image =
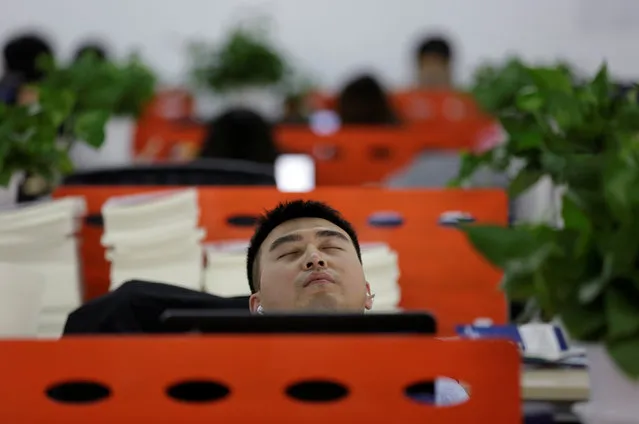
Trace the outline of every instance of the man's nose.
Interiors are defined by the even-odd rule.
[[[316,268],[325,268],[327,265],[325,258],[318,251],[314,251],[310,253],[305,261],[304,266],[305,269],[308,270]]]

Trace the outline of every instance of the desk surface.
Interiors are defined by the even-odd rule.
[[[588,400],[589,396],[589,380],[588,371],[584,369],[570,369],[544,370],[522,370],[522,395],[524,400],[545,401],[579,402]]]

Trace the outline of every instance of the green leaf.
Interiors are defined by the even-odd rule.
[[[499,268],[508,269],[512,272],[527,272],[536,268],[548,254],[550,246],[548,242],[537,239],[532,232],[525,228],[511,228],[489,225],[463,225],[458,228],[464,232],[473,247],[491,263]]]
[[[610,100],[611,89],[611,85],[609,81],[607,64],[606,66],[605,62],[600,69],[591,83],[591,87],[592,91],[596,97],[597,101],[604,103],[608,103]]]
[[[608,319],[608,331],[607,340],[623,339],[634,335],[639,336],[639,306],[636,301],[636,296],[631,296],[627,291],[612,287],[605,294],[607,321]],[[627,286],[631,286],[630,281]]]
[[[546,95],[547,109],[548,115],[564,133],[582,127],[586,122],[584,112],[582,109],[580,101],[572,92],[567,93],[563,92],[551,92]]]
[[[608,341],[606,344],[607,349],[610,355],[613,360],[623,373],[632,379],[639,379],[639,362],[637,359],[639,356],[639,333],[631,337],[621,340]]]
[[[599,341],[605,334],[607,327],[607,321],[604,309],[603,300],[589,305],[582,305],[575,299],[564,303],[559,306],[559,314],[564,324],[573,338],[584,342],[595,341]]]
[[[608,203],[610,210],[615,217],[621,221],[627,223],[633,221],[636,217],[631,205],[639,195],[639,174],[636,168],[626,166],[622,163],[618,162],[611,165],[606,172],[606,176],[603,195]]]
[[[515,147],[519,151],[523,151],[531,149],[540,148],[543,144],[544,139],[542,133],[536,129],[532,129],[527,131],[517,133],[512,135],[511,140]]]
[[[540,91],[545,92],[551,91],[569,94],[573,92],[573,82],[570,74],[563,69],[559,68],[534,68],[530,70],[530,74],[536,86]]]
[[[0,168],[0,186],[2,187],[6,187],[8,186],[15,171],[15,169],[10,169]]]
[[[68,119],[73,109],[76,98],[75,94],[71,90],[55,89],[44,87],[39,91],[39,101],[44,113],[50,116],[53,125],[58,126]]]
[[[510,196],[516,197],[523,193],[529,189],[533,186],[544,176],[544,172],[541,170],[537,170],[533,169],[523,168],[517,175],[510,183],[508,191]]]
[[[509,299],[519,301],[524,301],[535,296],[536,292],[534,277],[533,273],[527,273],[505,272],[501,282],[501,289],[505,292]]]
[[[540,111],[544,103],[544,99],[540,92],[533,87],[529,87],[518,95],[516,101],[517,107],[526,112],[536,112]]]
[[[468,152],[461,152],[461,160],[460,169],[458,175],[448,183],[448,187],[459,187],[466,183],[478,170],[486,166],[492,165],[492,158],[493,152],[489,151],[478,155]]]
[[[614,261],[614,257],[611,252],[607,252],[604,258],[603,268],[602,269],[601,274],[592,279],[585,281],[579,289],[579,301],[583,303],[590,303],[600,296],[610,281],[613,271]]]
[[[578,239],[578,243],[576,247],[576,255],[580,256],[584,254],[590,240],[592,232],[592,226],[588,216],[585,213],[578,205],[574,199],[575,195],[569,191],[562,198],[562,216],[564,228],[574,230],[579,234]]]
[[[63,175],[71,174],[74,170],[74,166],[71,159],[66,151],[63,151],[59,153],[60,156],[58,160],[58,168],[59,172]]]
[[[99,148],[103,144],[105,137],[105,128],[110,115],[108,111],[97,110],[99,111],[91,111],[80,114],[75,121],[74,132],[75,135],[78,139],[83,141],[95,148]]]

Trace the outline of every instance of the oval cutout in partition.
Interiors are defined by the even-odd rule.
[[[438,378],[417,381],[405,387],[404,392],[405,396],[411,400],[422,405],[441,406],[454,406],[462,404],[468,401],[470,397],[470,385],[447,377],[436,377]]]
[[[111,390],[107,385],[93,381],[67,381],[51,385],[46,391],[47,397],[57,402],[72,404],[84,404],[97,402],[107,399],[111,394]]]
[[[215,402],[223,399],[230,395],[230,388],[224,384],[218,382],[206,380],[191,380],[189,381],[184,381],[170,385],[166,390],[167,395],[175,400],[183,402],[196,403]]]
[[[290,397],[300,401],[317,403],[326,402],[334,402],[346,397],[349,392],[348,388],[343,384],[326,380],[308,380],[293,384],[287,387],[286,394]]]
[[[441,226],[455,227],[461,224],[465,224],[472,223],[476,221],[475,217],[471,213],[460,211],[448,211],[441,214],[437,223]]]
[[[245,227],[253,228],[257,223],[258,217],[254,215],[247,215],[249,214],[243,215],[239,214],[237,215],[229,216],[226,221],[230,226],[241,227]]]
[[[376,212],[370,215],[367,220],[368,224],[373,227],[382,228],[396,228],[401,226],[405,223],[403,217],[399,212],[385,211],[383,212]]]
[[[370,148],[370,157],[375,160],[385,160],[391,157],[391,150],[389,147],[385,146],[374,146]]]

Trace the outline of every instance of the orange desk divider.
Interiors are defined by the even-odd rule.
[[[401,306],[408,309],[429,309],[438,316],[439,335],[453,335],[455,325],[471,323],[477,317],[491,318],[495,323],[505,323],[507,319],[507,305],[505,296],[497,289],[501,274],[475,252],[461,233],[453,228],[439,225],[439,218],[444,212],[459,211],[470,213],[478,222],[506,225],[507,221],[507,197],[502,190],[388,190],[376,188],[322,188],[310,193],[283,193],[271,188],[233,188],[203,187],[198,189],[201,214],[200,225],[207,231],[207,241],[238,239],[250,239],[254,229],[252,225],[238,225],[232,218],[244,217],[251,221],[266,209],[274,207],[278,202],[301,198],[324,201],[336,208],[355,226],[361,242],[385,242],[399,254]],[[84,225],[81,231],[81,255],[83,267],[85,301],[108,292],[109,282],[109,265],[104,256],[104,249],[100,244],[101,226]],[[89,214],[100,214],[102,206],[110,197],[177,188],[173,187],[113,187],[70,186],[59,188],[53,196],[85,196]],[[370,219],[383,212],[390,212],[402,219],[399,226],[375,226]]]
[[[282,127],[278,129],[276,138],[279,147],[283,152],[302,153],[310,155],[314,158],[316,169],[316,182],[318,186],[333,185],[358,185],[374,183],[380,183],[393,172],[409,164],[425,143],[414,132],[393,128],[359,127],[345,128],[331,135],[319,135],[306,128]]]
[[[71,338],[58,341],[0,341],[0,422],[10,424],[95,424],[134,423],[236,424],[257,423],[325,424],[380,423],[513,424],[521,422],[519,377],[520,357],[515,345],[505,341],[444,341],[418,336],[374,336],[352,337],[306,336],[192,337],[103,338]],[[460,380],[470,385],[471,397],[468,402],[452,407],[437,407],[417,403],[404,396],[405,388],[421,381],[427,381],[440,375]],[[309,380],[336,383],[346,388],[344,395],[330,402],[310,402],[291,397],[289,387]],[[97,383],[108,389],[100,401],[69,404],[69,393],[64,394],[60,384],[84,383],[83,398],[91,394],[86,383]],[[197,386],[203,388],[207,382],[211,388],[209,401],[185,401],[182,395]]]
[[[175,160],[191,160],[196,157],[201,147],[206,134],[206,129],[203,125],[193,122],[158,121],[150,123],[140,124],[136,130],[133,155],[137,159],[151,159],[152,162],[163,162]]]

